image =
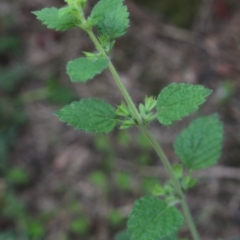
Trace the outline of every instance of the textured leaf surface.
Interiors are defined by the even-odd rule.
[[[131,237],[131,240],[153,240],[168,239],[167,237],[175,233],[183,224],[184,220],[182,214],[174,207],[168,207],[164,201],[154,197],[143,197],[134,204],[133,210],[128,221],[128,231]]]
[[[111,105],[101,100],[91,98],[89,99],[83,99],[80,101],[71,103],[71,104],[64,107],[60,110],[55,113],[61,121],[65,122],[69,125],[73,126],[79,130],[85,130],[86,132],[105,133],[110,132],[114,128],[118,121],[116,117],[115,110]]]
[[[159,239],[160,240],[178,240],[178,238],[176,234],[173,234],[170,236]]]
[[[123,0],[100,0],[93,9],[91,14],[90,17],[93,22],[95,21],[98,32],[100,36],[104,36],[110,39],[114,39],[121,36],[125,34],[127,29],[129,25],[129,14],[127,10],[127,7],[122,4]]]
[[[217,115],[213,115],[206,117],[201,117],[193,121],[176,139],[174,143],[174,148],[175,152],[188,169],[195,170],[208,167],[214,165],[217,161],[220,156],[221,152],[223,137],[223,127]]]
[[[172,83],[161,91],[157,99],[157,103],[156,107],[158,116],[157,117],[160,123],[164,125],[169,125],[178,120],[180,120],[184,117],[189,115],[189,114],[197,109],[199,105],[205,102],[205,98],[212,92],[211,90],[199,85],[195,85],[182,83],[178,84],[176,83]]]
[[[51,8],[45,8],[41,10],[32,12],[38,17],[36,18],[43,22],[43,24],[47,25],[48,28],[53,29],[60,31],[62,31],[75,27],[79,22],[79,21],[75,16],[70,13],[61,14],[61,9],[58,9],[54,7]],[[59,12],[60,10],[60,14]]]
[[[91,79],[96,75],[101,73],[107,66],[109,61],[105,58],[79,58],[72,61],[69,61],[67,65],[67,73],[69,76],[72,82],[85,82],[90,79]]]
[[[122,6],[123,4],[123,0],[100,0],[94,7],[92,10],[91,15],[90,13],[90,17],[93,21],[95,19],[99,21],[103,18],[104,18],[104,15],[112,11],[116,8],[118,8]]]

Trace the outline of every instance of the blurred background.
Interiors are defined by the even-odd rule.
[[[93,46],[85,34],[76,28],[66,32],[55,32],[42,25],[31,12],[49,6],[61,7],[65,3],[61,0],[1,0],[0,5],[0,240],[113,240],[115,234],[125,228],[127,217],[135,200],[142,195],[151,193],[152,189],[156,182],[165,182],[168,177],[164,169],[144,137],[135,129],[128,131],[115,130],[109,135],[93,135],[78,131],[58,121],[53,113],[64,105],[84,97],[92,97],[104,99],[114,105],[120,104],[122,97],[108,71],[98,76],[87,84],[71,84],[65,72],[66,61],[79,57],[82,51],[92,51]],[[145,95],[157,95],[163,87],[172,82],[182,82],[203,85],[215,91],[197,113],[172,126],[163,128],[157,123],[151,123],[150,128],[173,163],[178,161],[173,151],[172,143],[177,135],[193,119],[202,114],[218,113],[224,123],[225,135],[223,154],[219,161],[219,165],[196,173],[199,178],[198,185],[188,192],[188,201],[203,240],[237,240],[240,236],[240,4],[238,0],[126,0],[130,13],[131,23],[127,35],[119,39],[112,54],[112,59],[120,74],[124,83],[137,104],[143,101]],[[185,226],[181,231],[181,237],[191,239]],[[89,0],[87,8],[90,9],[97,1]]]

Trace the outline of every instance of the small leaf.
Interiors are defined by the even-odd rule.
[[[128,231],[131,237],[131,240],[152,240],[163,239],[173,234],[183,225],[184,219],[181,213],[174,207],[169,207],[164,201],[159,199],[155,197],[143,197],[134,204],[133,210],[128,221]]]
[[[178,179],[182,178],[183,174],[183,168],[182,164],[177,164],[173,165],[173,170],[175,174],[175,175]]]
[[[165,188],[160,184],[155,184],[155,185],[152,192],[154,196],[164,196],[166,193]]]
[[[152,121],[156,118],[156,115],[154,115],[151,113],[150,113],[145,117],[144,121],[145,119],[146,123],[150,123]]]
[[[97,133],[108,133],[114,128],[118,121],[116,117],[115,110],[111,105],[101,100],[91,98],[89,99],[83,99],[78,102],[74,102],[64,107],[60,110],[55,113],[61,121],[65,122],[69,125],[73,126],[79,130],[84,130],[87,132],[91,131]]]
[[[53,29],[60,31],[68,30],[69,29],[75,27],[79,24],[79,20],[72,14],[68,12],[66,12],[66,8],[62,9],[63,10],[52,7],[50,8],[45,8],[41,10],[32,12],[38,17],[36,18],[43,22],[43,24],[47,25],[48,28]],[[63,13],[64,11],[64,15]]]
[[[123,121],[121,127],[120,125],[120,129],[126,129],[131,127],[137,124],[135,122],[133,119],[128,119]]]
[[[182,181],[182,185],[183,189],[184,189],[186,190],[195,186],[197,182],[197,180],[192,177],[188,175],[188,176],[185,177]]]
[[[96,75],[101,73],[108,65],[108,59],[104,58],[100,57],[102,58],[79,58],[72,61],[69,61],[67,65],[67,73],[69,76],[72,82],[85,82],[90,79],[91,79]]]
[[[121,36],[125,34],[127,29],[129,25],[129,14],[127,10],[127,7],[122,4],[123,0],[100,0],[95,6],[92,11],[90,16],[90,20],[91,22],[95,22],[96,24],[97,29],[100,36],[104,36],[112,40]]]
[[[90,58],[95,59],[97,58],[99,53],[97,53],[87,52],[83,51],[84,55],[89,59],[92,59]]]
[[[149,112],[155,107],[157,102],[155,98],[151,96],[149,97],[146,96],[145,99],[145,108],[147,112]]]
[[[157,107],[156,105],[158,115],[157,117],[160,123],[164,125],[169,125],[178,120],[180,120],[184,117],[189,115],[192,112],[198,109],[198,106],[205,102],[205,98],[212,92],[211,90],[199,85],[195,85],[182,83],[178,84],[176,83],[172,83],[161,91],[157,99]]]
[[[128,108],[124,102],[123,102],[117,107],[116,112],[116,114],[120,116],[128,117],[131,116],[131,115]]]
[[[174,148],[175,152],[188,169],[195,170],[208,167],[214,165],[217,161],[220,156],[221,152],[223,137],[223,128],[222,124],[219,120],[217,115],[213,115],[206,117],[201,117],[195,120],[185,129],[182,132],[176,139],[174,143]]]
[[[145,107],[141,102],[139,105],[139,111],[141,115],[141,116],[145,116],[146,112]]]

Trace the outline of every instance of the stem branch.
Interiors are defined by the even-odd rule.
[[[180,198],[181,203],[184,214],[190,230],[194,240],[200,240],[197,230],[195,226],[188,206],[185,197],[178,179],[177,179],[175,175],[172,167],[168,159],[163,151],[161,147],[149,131],[146,126],[143,126],[142,121],[141,115],[139,113],[133,101],[121,80],[120,77],[111,61],[110,61],[108,66],[111,73],[116,83],[124,97],[133,114],[133,115],[137,121],[140,128],[145,135],[152,146],[161,160],[170,177],[172,180],[177,194]],[[96,48],[103,56],[108,58],[107,54],[95,35],[94,34],[92,30],[88,30],[87,32],[89,36],[93,42]]]

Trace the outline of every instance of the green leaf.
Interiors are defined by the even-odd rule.
[[[154,196],[164,196],[166,193],[166,191],[164,187],[160,184],[155,184],[155,185],[152,192]]]
[[[67,73],[69,76],[72,82],[85,82],[90,79],[92,79],[95,75],[99,74],[108,66],[109,60],[105,58],[94,58],[96,59],[90,58],[79,58],[72,61],[69,61],[67,65]]]
[[[182,188],[186,190],[195,186],[197,182],[197,180],[192,177],[188,175],[188,176],[185,177],[182,181]]]
[[[96,23],[104,18],[104,15],[108,13],[109,12],[113,11],[115,9],[120,8],[123,4],[123,0],[100,0],[94,7],[91,12],[90,16],[91,20],[96,20]]]
[[[127,11],[127,10],[126,6],[122,6],[121,8],[116,9],[113,11],[106,14],[103,20],[96,25],[97,29],[100,36],[106,36],[110,38],[111,40],[119,37],[124,35],[129,25],[129,21],[128,18],[129,14]]]
[[[176,164],[174,165],[173,166],[173,170],[175,175],[178,179],[182,178],[183,174],[183,168],[182,164]]]
[[[63,7],[58,10],[58,15],[60,18],[67,14],[70,14],[76,9],[72,6],[65,6],[67,7]]]
[[[211,90],[199,85],[195,85],[182,83],[176,84],[178,83],[172,83],[161,91],[157,99],[157,104],[156,106],[158,115],[157,117],[160,123],[164,125],[169,125],[178,120],[180,120],[184,117],[189,115],[192,112],[198,109],[198,106],[205,102],[205,98],[212,92]]]
[[[220,156],[221,152],[223,137],[223,127],[217,115],[212,115],[207,117],[201,117],[195,120],[185,129],[182,132],[176,139],[174,143],[174,148],[175,152],[188,169],[195,170],[208,167],[214,165],[217,161]]]
[[[151,96],[149,97],[146,96],[145,99],[145,106],[146,112],[150,112],[156,105],[157,102],[155,98]]]
[[[60,110],[55,113],[61,121],[65,122],[69,125],[73,126],[79,130],[84,130],[87,132],[91,131],[97,133],[108,133],[114,128],[118,121],[116,117],[115,110],[111,105],[101,100],[94,99],[95,98],[83,99],[80,101],[76,101],[64,107]]]
[[[174,233],[175,234],[171,234],[170,236],[159,239],[161,240],[178,240],[178,238],[176,234]]]
[[[128,108],[124,102],[120,102],[122,103],[117,107],[116,112],[117,115],[126,117],[130,117],[131,115]]]
[[[96,4],[91,13],[90,17],[90,21],[96,24],[97,29],[100,36],[104,36],[110,39],[111,40],[119,37],[125,34],[127,29],[129,25],[129,14],[127,10],[127,7],[122,4],[123,0],[101,0]]]
[[[63,10],[55,8],[56,7],[52,7],[50,8],[45,8],[41,10],[32,12],[38,17],[36,18],[43,22],[43,24],[47,25],[48,28],[53,29],[60,31],[68,30],[69,29],[75,27],[79,24],[79,20],[72,14],[68,12],[65,12],[63,15]]]
[[[163,239],[173,234],[183,225],[184,219],[181,213],[174,207],[169,207],[164,201],[159,199],[155,197],[143,197],[134,204],[133,210],[128,221],[128,231],[131,237],[131,240],[152,240]]]

